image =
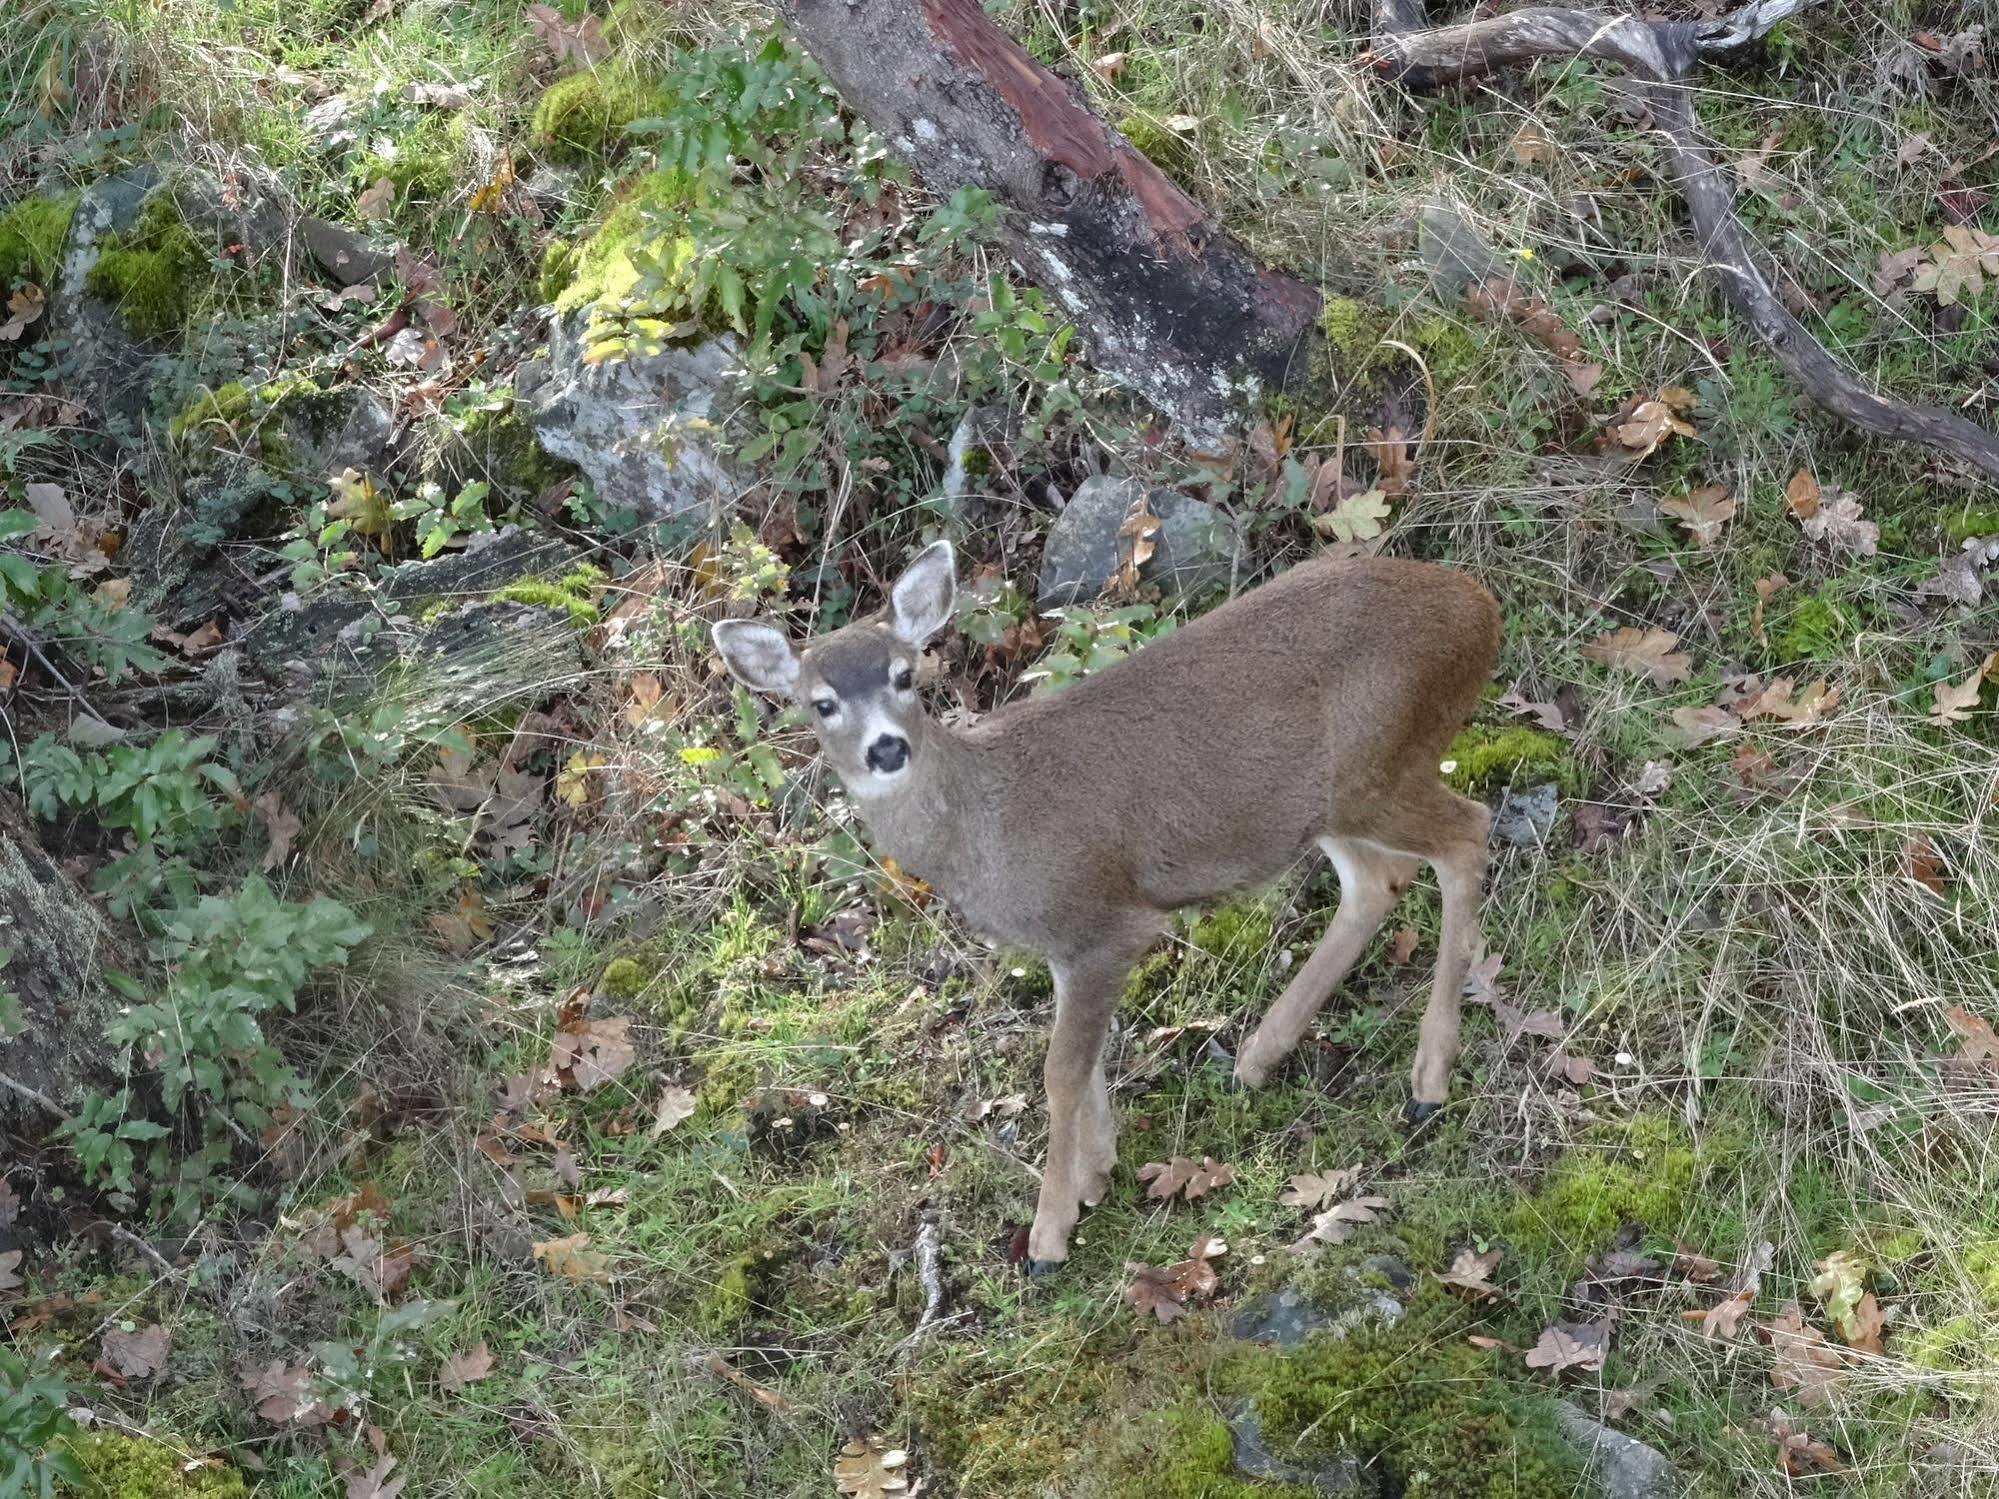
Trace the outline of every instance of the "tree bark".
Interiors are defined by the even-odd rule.
[[[941,193],[969,184],[984,189],[1002,206],[1009,245],[1025,274],[1050,294],[1081,335],[1094,366],[1133,388],[1193,434],[1220,433],[1258,392],[1299,391],[1312,373],[1326,370],[1318,291],[1282,271],[1263,266],[1219,227],[1210,214],[1089,108],[1071,87],[1025,53],[973,0],[776,0],[792,32],[846,101]]]

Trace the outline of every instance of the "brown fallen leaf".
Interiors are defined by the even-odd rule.
[[[619,1077],[635,1061],[635,1051],[628,1034],[633,1018],[627,1015],[597,1020],[577,1019],[558,1031],[552,1043],[548,1066],[565,1088],[589,1092]]]
[[[1280,1204],[1315,1211],[1329,1203],[1344,1197],[1354,1189],[1360,1179],[1360,1168],[1356,1166],[1317,1173],[1296,1174],[1290,1177],[1288,1188],[1280,1197]]]
[[[1847,1467],[1832,1447],[1811,1437],[1781,1412],[1776,1412],[1771,1423],[1772,1431],[1778,1440],[1780,1461],[1786,1474],[1793,1477],[1808,1477],[1845,1472]]]
[[[1821,504],[1822,492],[1817,480],[1809,469],[1799,469],[1786,484],[1785,499],[1787,510],[1800,521],[1810,520],[1817,515]]]
[[[1863,518],[1861,500],[1851,491],[1830,489],[1820,492],[1815,511],[1800,521],[1801,530],[1807,538],[1824,544],[1834,550],[1864,556],[1874,555],[1878,551],[1879,527]]]
[[[1744,723],[1764,717],[1777,719],[1792,727],[1803,728],[1822,721],[1840,701],[1843,689],[1829,686],[1825,678],[1816,679],[1800,690],[1791,678],[1777,678],[1750,697],[1744,697],[1735,704],[1735,711]]]
[[[835,1460],[833,1474],[838,1492],[859,1499],[895,1499],[915,1492],[907,1475],[908,1454],[905,1449],[887,1447],[882,1438],[872,1435],[847,1441]]]
[[[1585,1324],[1557,1323],[1545,1328],[1536,1344],[1524,1356],[1523,1361],[1528,1367],[1545,1368],[1556,1374],[1572,1368],[1594,1373],[1602,1369],[1607,1350],[1603,1330]]]
[[[761,1404],[771,1409],[786,1410],[790,1408],[790,1400],[781,1392],[756,1382],[730,1364],[718,1352],[709,1356],[706,1365],[708,1370],[748,1393]]]
[[[482,1339],[470,1348],[449,1356],[441,1362],[438,1372],[438,1385],[447,1392],[455,1392],[490,1375],[495,1367],[495,1361],[486,1341]]]
[[[7,303],[7,318],[0,326],[0,342],[17,342],[31,325],[41,317],[45,306],[45,293],[39,285],[27,282],[11,293]]]
[[[1536,167],[1552,164],[1556,156],[1556,145],[1538,123],[1531,119],[1521,125],[1509,141],[1509,149],[1516,161],[1525,166]]]
[[[695,1114],[697,1103],[696,1096],[684,1086],[674,1085],[663,1090],[655,1106],[653,1122],[649,1132],[649,1138],[658,1139]]]
[[[1553,702],[1530,701],[1522,695],[1517,682],[1498,701],[1499,705],[1517,716],[1531,718],[1541,727],[1555,733],[1566,733],[1568,729],[1566,716],[1560,706]]]
[[[1927,721],[1936,726],[1968,722],[1981,694],[1984,682],[1989,679],[1999,680],[1999,651],[1987,655],[1976,669],[1958,683],[1942,680],[1934,683],[1934,707]]]
[[[393,213],[398,193],[396,185],[392,179],[382,176],[356,197],[355,204],[356,210],[364,220],[378,220],[390,217]]]
[[[1807,1325],[1798,1302],[1788,1303],[1774,1319],[1759,1324],[1758,1330],[1772,1351],[1771,1381],[1781,1390],[1795,1391],[1800,1405],[1811,1406],[1821,1403],[1844,1376],[1844,1359],[1818,1330]]]
[[[1699,1252],[1681,1240],[1674,1239],[1675,1253],[1674,1264],[1675,1272],[1694,1283],[1707,1284],[1719,1279],[1721,1266],[1718,1261]]]
[[[1363,445],[1378,470],[1373,489],[1383,496],[1393,498],[1405,495],[1411,490],[1415,476],[1414,445],[1409,437],[1398,425],[1385,428],[1368,428],[1363,435]]]
[[[1468,1247],[1457,1252],[1449,1271],[1432,1273],[1440,1284],[1468,1294],[1475,1301],[1489,1301],[1500,1299],[1501,1291],[1490,1283],[1490,1276],[1504,1257],[1503,1249],[1493,1248],[1482,1254]]]
[[[603,36],[600,22],[596,16],[588,14],[573,22],[554,6],[538,3],[527,6],[524,16],[529,29],[557,64],[572,63],[581,68],[592,67],[610,53],[610,42]]]
[[[1612,425],[1611,437],[1629,458],[1640,459],[1649,456],[1671,435],[1693,438],[1698,436],[1697,429],[1681,415],[1695,405],[1695,396],[1680,387],[1664,387],[1654,397],[1638,401],[1625,418]]]
[[[1959,1053],[1949,1061],[1960,1069],[1991,1074],[1999,1079],[1999,1036],[1992,1023],[1963,1006],[1952,1006],[1944,1012],[1945,1020],[1960,1043]]]
[[[279,792],[274,790],[261,793],[250,802],[267,835],[268,843],[260,868],[268,871],[284,863],[289,856],[293,841],[303,827],[301,820],[286,806]]]
[[[406,1483],[406,1478],[390,1478],[390,1474],[397,1465],[396,1457],[383,1454],[372,1468],[349,1467],[343,1475],[346,1488],[346,1499],[399,1499]]]
[[[1765,612],[1769,599],[1782,589],[1789,585],[1790,580],[1781,573],[1773,573],[1755,581],[1756,601],[1752,609],[1751,630],[1758,642],[1767,644],[1767,636],[1764,623]]]
[[[1908,834],[1901,849],[1899,871],[1902,877],[1921,886],[1940,898],[1946,895],[1943,861],[1928,833],[1917,830]]]
[[[123,1377],[141,1380],[153,1378],[165,1368],[171,1345],[169,1332],[158,1323],[129,1331],[115,1328],[104,1333],[101,1342],[103,1358]]]
[[[1311,1229],[1290,1246],[1294,1253],[1309,1252],[1319,1243],[1338,1244],[1346,1242],[1356,1227],[1376,1221],[1379,1212],[1389,1206],[1388,1199],[1377,1195],[1362,1195],[1338,1204],[1314,1216]]]
[[[1685,494],[1659,501],[1660,510],[1675,518],[1700,548],[1713,546],[1726,522],[1734,517],[1738,508],[1725,486],[1707,485],[1688,490]]]
[[[292,1366],[279,1359],[274,1359],[264,1368],[243,1373],[240,1380],[241,1386],[248,1392],[253,1408],[261,1419],[273,1424],[284,1425],[306,1415],[318,1403],[309,1395],[310,1371],[306,1366]]]
[[[1391,937],[1386,953],[1387,961],[1396,966],[1403,966],[1411,961],[1418,947],[1419,937],[1413,928],[1405,926],[1398,928]]]
[[[1809,1286],[1848,1346],[1863,1351],[1881,1353],[1883,1316],[1876,1297],[1866,1286],[1872,1268],[1864,1258],[1850,1251],[1836,1251],[1815,1265],[1818,1272]]]
[[[1190,1303],[1205,1300],[1217,1290],[1220,1281],[1211,1261],[1227,1253],[1228,1244],[1217,1236],[1204,1234],[1193,1243],[1189,1259],[1164,1268],[1136,1262],[1130,1266],[1134,1278],[1123,1295],[1143,1317],[1149,1311],[1159,1323],[1168,1323],[1186,1314]]]
[[[1741,721],[1731,712],[1716,706],[1685,707],[1674,708],[1670,716],[1687,748],[1696,748],[1718,738],[1734,732],[1741,727]]]
[[[1686,680],[1692,673],[1688,655],[1672,651],[1680,638],[1675,632],[1658,627],[1638,627],[1626,626],[1600,635],[1585,646],[1582,653],[1586,659],[1611,668],[1624,670],[1643,676],[1660,685]]]
[[[1169,1199],[1177,1195],[1190,1202],[1234,1181],[1234,1166],[1217,1162],[1205,1155],[1198,1162],[1186,1157],[1175,1155],[1165,1162],[1154,1162],[1143,1165],[1137,1171],[1138,1180],[1149,1183],[1147,1195],[1151,1199]]]
[[[1494,276],[1468,287],[1464,297],[1469,309],[1489,322],[1508,318],[1559,360],[1566,380],[1577,396],[1589,397],[1600,382],[1605,369],[1601,363],[1587,360],[1582,339],[1553,312],[1546,302],[1527,293],[1512,277]]]
[[[609,1280],[608,1257],[605,1253],[590,1249],[591,1237],[581,1232],[561,1238],[535,1242],[530,1246],[533,1257],[551,1273],[576,1283],[604,1282]]]
[[[0,1174],[0,1231],[11,1227],[19,1215],[21,1200],[18,1193],[4,1174]]]

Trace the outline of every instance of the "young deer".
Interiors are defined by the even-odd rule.
[[[934,886],[976,931],[1044,954],[1055,976],[1056,1014],[1044,1071],[1051,1130],[1028,1252],[1038,1266],[1064,1260],[1079,1208],[1101,1200],[1117,1155],[1101,1050],[1129,968],[1165,929],[1170,912],[1282,874],[1317,844],[1338,871],[1342,899],[1325,937],[1240,1049],[1235,1076],[1258,1086],[1298,1041],[1426,860],[1436,868],[1442,892],[1441,949],[1414,1061],[1408,1118],[1418,1124],[1442,1104],[1459,1043],[1459,995],[1475,942],[1490,814],[1439,781],[1440,755],[1471,713],[1496,661],[1502,621],[1491,595],[1466,575],[1431,565],[1380,558],[1319,558],[1299,565],[1078,684],[1007,706],[963,733],[928,717],[914,688],[919,652],[952,617],[955,587],[952,547],[939,541],[916,555],[880,616],[857,620],[800,649],[772,625],[747,620],[718,623],[714,639],[732,674],[751,688],[808,705],[823,753],[855,799],[880,851]]]

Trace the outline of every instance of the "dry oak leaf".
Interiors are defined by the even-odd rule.
[[[1168,1323],[1186,1314],[1189,1302],[1204,1300],[1213,1295],[1220,1281],[1211,1261],[1228,1252],[1227,1243],[1217,1236],[1202,1234],[1192,1245],[1189,1259],[1161,1268],[1139,1262],[1130,1266],[1134,1278],[1123,1294],[1142,1317],[1149,1311],[1159,1323]]]
[[[1566,717],[1561,707],[1555,702],[1532,701],[1525,698],[1516,681],[1498,701],[1499,705],[1515,715],[1532,719],[1542,728],[1555,733],[1565,733],[1569,730]]]
[[[1530,119],[1519,128],[1509,140],[1510,152],[1520,164],[1531,167],[1546,165],[1554,162],[1556,154],[1555,144],[1538,123]]]
[[[1385,956],[1392,965],[1400,966],[1408,964],[1413,958],[1419,943],[1419,936],[1413,928],[1405,926],[1398,928],[1392,936]]]
[[[602,34],[600,21],[592,14],[572,23],[558,8],[545,4],[534,4],[527,7],[525,14],[527,25],[557,64],[574,63],[581,67],[590,67],[607,55],[611,48]]]
[[[558,1032],[553,1041],[548,1065],[565,1087],[587,1092],[619,1077],[636,1058],[628,1032],[633,1020],[629,1015],[593,1021],[579,1019]]]
[[[861,1499],[893,1499],[914,1493],[905,1469],[909,1459],[906,1449],[887,1447],[879,1436],[848,1440],[835,1460],[833,1473],[838,1493]]]
[[[1314,1216],[1312,1228],[1291,1246],[1293,1252],[1302,1253],[1310,1250],[1318,1243],[1340,1244],[1346,1242],[1356,1227],[1376,1221],[1378,1213],[1389,1206],[1388,1199],[1377,1195],[1365,1195],[1350,1199]]]
[[[648,1138],[657,1139],[675,1128],[693,1115],[696,1109],[696,1096],[684,1086],[674,1085],[663,1089],[655,1107],[653,1120]]]
[[[1137,1171],[1138,1180],[1149,1183],[1147,1195],[1152,1199],[1170,1199],[1178,1194],[1190,1202],[1234,1181],[1235,1167],[1217,1162],[1205,1155],[1197,1162],[1189,1158],[1175,1155],[1165,1162],[1154,1162],[1143,1165]]]
[[[1943,897],[1946,893],[1943,862],[1928,834],[1919,830],[1909,834],[1903,844],[1900,856],[1900,872],[1902,877],[1923,887],[1936,896]]]
[[[608,1257],[605,1253],[589,1249],[591,1239],[587,1233],[577,1233],[563,1238],[534,1242],[531,1247],[533,1256],[551,1273],[576,1283],[604,1282],[609,1280]]]
[[[1673,709],[1670,716],[1687,748],[1695,748],[1735,731],[1741,727],[1741,721],[1732,713],[1723,708],[1714,706],[1684,707]]]
[[[356,197],[355,206],[361,217],[368,220],[377,220],[389,217],[393,212],[397,195],[396,183],[387,176],[382,176]]]
[[[0,1291],[9,1291],[19,1289],[23,1283],[18,1271],[24,1257],[24,1251],[19,1250],[0,1252]]]
[[[1735,516],[1738,507],[1725,486],[1707,485],[1691,489],[1681,496],[1659,501],[1660,510],[1676,519],[1698,547],[1708,548],[1717,540],[1724,524]]]
[[[1822,720],[1841,699],[1842,689],[1829,686],[1824,678],[1815,679],[1800,692],[1791,678],[1777,678],[1752,696],[1746,696],[1733,705],[1741,720],[1747,722],[1764,717],[1775,718],[1794,727],[1807,727]]]
[[[1395,497],[1407,494],[1415,478],[1414,450],[1408,437],[1398,425],[1387,428],[1368,428],[1364,434],[1363,442],[1377,469],[1375,488],[1384,496]]]
[[[250,1397],[254,1408],[260,1418],[272,1424],[284,1424],[309,1411],[317,1403],[308,1395],[309,1371],[306,1366],[291,1366],[279,1359],[273,1359],[266,1367],[242,1374],[240,1383]]]
[[[1871,1352],[1881,1352],[1882,1313],[1875,1297],[1865,1286],[1872,1267],[1863,1258],[1848,1251],[1838,1251],[1817,1263],[1818,1273],[1809,1286],[1823,1306],[1826,1314],[1849,1346]]]
[[[1838,489],[1820,490],[1817,507],[1812,514],[1801,519],[1801,529],[1808,539],[1823,543],[1835,550],[1862,556],[1872,556],[1878,551],[1879,527],[1863,518],[1861,501],[1855,493]]]
[[[1624,670],[1643,676],[1660,685],[1686,680],[1692,673],[1688,655],[1672,651],[1680,638],[1675,632],[1658,627],[1637,627],[1627,626],[1599,635],[1585,646],[1582,653],[1586,659],[1611,668]]]
[[[133,1379],[149,1379],[158,1374],[166,1365],[171,1344],[167,1330],[158,1323],[132,1331],[113,1328],[105,1333],[101,1342],[103,1357],[121,1376]]]
[[[1798,1302],[1787,1303],[1775,1319],[1760,1324],[1758,1329],[1772,1350],[1771,1380],[1779,1389],[1795,1392],[1801,1405],[1811,1406],[1820,1403],[1832,1387],[1839,1382],[1845,1370],[1841,1354],[1816,1329],[1807,1325]]]
[[[1952,1006],[1944,1012],[1945,1021],[1961,1043],[1959,1052],[1951,1061],[1959,1067],[1991,1073],[1999,1078],[1999,1035],[1990,1022],[1963,1006]]]
[[[1877,295],[1887,297],[1918,271],[1925,257],[1924,249],[1919,246],[1882,253],[1872,280],[1873,289]]]
[[[285,804],[277,791],[267,791],[252,799],[251,805],[267,834],[268,845],[260,867],[267,872],[283,863],[289,856],[293,840],[302,829],[303,823]]]
[[[1927,721],[1938,726],[1968,721],[1977,703],[1984,683],[1988,678],[1999,679],[1999,651],[1986,656],[1979,666],[1960,682],[1939,681],[1933,685],[1935,704]]]
[[[1786,1474],[1795,1477],[1808,1477],[1846,1472],[1846,1466],[1832,1447],[1811,1437],[1803,1429],[1790,1427],[1788,1423],[1780,1419],[1773,1422],[1773,1429],[1779,1443],[1779,1454]]]
[[[1468,1247],[1459,1251],[1448,1271],[1434,1274],[1434,1278],[1443,1285],[1469,1293],[1473,1299],[1487,1301],[1497,1299],[1502,1293],[1490,1283],[1489,1277],[1503,1258],[1504,1249],[1494,1248],[1482,1254]]]
[[[438,1373],[438,1381],[441,1388],[448,1392],[455,1392],[490,1375],[496,1364],[486,1341],[482,1339],[470,1348],[449,1356],[441,1362]]]
[[[1571,1368],[1594,1372],[1602,1369],[1607,1350],[1602,1329],[1586,1325],[1559,1323],[1545,1328],[1536,1344],[1525,1353],[1523,1360],[1528,1367],[1545,1368],[1557,1374]]]
[[[15,290],[7,301],[7,320],[0,324],[0,342],[14,342],[19,340],[28,327],[41,317],[45,304],[45,294],[38,285],[28,283]]]
[[[1695,405],[1695,397],[1683,388],[1667,387],[1659,390],[1655,397],[1638,402],[1627,417],[1611,428],[1613,439],[1632,458],[1643,458],[1650,455],[1672,434],[1692,438],[1698,435],[1696,428],[1681,415]]]
[[[398,1499],[406,1485],[406,1478],[390,1478],[389,1475],[397,1465],[396,1457],[384,1454],[372,1469],[349,1468],[345,1474],[346,1499]]]
[[[1681,1240],[1675,1239],[1674,1244],[1675,1251],[1674,1266],[1676,1273],[1695,1283],[1710,1283],[1720,1278],[1720,1262],[1701,1253]]]
[[[1914,291],[1933,293],[1941,305],[1951,305],[1979,294],[1986,274],[1999,280],[1999,236],[1968,225],[1953,225],[1943,229],[1943,238],[1929,246],[1926,252],[1926,263],[1922,265],[1913,284]]]
[[[1361,1168],[1357,1166],[1316,1173],[1297,1174],[1290,1177],[1288,1188],[1280,1197],[1280,1204],[1315,1211],[1351,1192],[1358,1183]]]

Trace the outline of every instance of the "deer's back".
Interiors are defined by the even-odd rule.
[[[1134,900],[1161,908],[1189,903],[1280,874],[1344,816],[1360,818],[1409,775],[1436,775],[1441,751],[1469,716],[1497,655],[1501,619],[1489,593],[1465,574],[1426,564],[1381,558],[1319,559],[1300,564],[1081,683],[1007,708],[973,731],[966,742],[1004,767],[998,782],[1015,790],[993,807],[997,845],[1039,872],[1051,904]]]

